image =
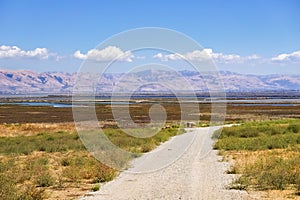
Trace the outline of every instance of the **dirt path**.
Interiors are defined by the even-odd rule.
[[[224,188],[230,183],[235,176],[224,173],[229,168],[229,164],[224,162],[220,162],[221,158],[216,151],[211,150],[212,143],[211,136],[214,130],[220,127],[211,127],[209,128],[201,128],[187,129],[188,133],[174,137],[169,141],[163,144],[153,151],[133,161],[133,167],[121,173],[119,177],[115,180],[105,184],[101,187],[100,191],[87,194],[82,199],[124,200],[135,199],[141,200],[164,199],[168,200],[183,199],[202,200],[213,199],[250,199],[245,191],[229,190]]]

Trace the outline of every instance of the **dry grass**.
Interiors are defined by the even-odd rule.
[[[26,151],[28,155],[20,154],[0,154],[0,182],[4,181],[0,188],[12,196],[18,195],[22,199],[26,199],[26,195],[30,194],[36,197],[35,199],[75,199],[95,187],[95,182],[110,180],[114,177],[116,172],[98,163],[85,151],[72,145],[72,148],[60,148],[51,152],[46,149],[40,148],[41,152],[32,147],[32,151]],[[29,137],[33,136],[46,137],[45,143],[51,142],[54,137],[48,137],[50,134],[57,135],[65,133],[75,134],[73,121],[72,108],[35,107],[10,105],[8,106],[0,106],[0,137],[15,137],[8,140],[19,142],[16,138],[25,136]],[[295,117],[300,116],[300,111],[299,107],[281,107],[279,106],[271,107],[258,106],[254,108],[247,106],[236,106],[228,105],[226,120],[229,122],[236,122],[261,119],[276,119],[282,117]],[[224,155],[235,158],[237,166],[235,170],[242,174],[243,166],[249,165],[253,165],[258,157],[268,155],[272,151],[266,150],[261,151],[225,151]],[[115,123],[112,114],[111,109],[109,105],[100,105],[96,107],[97,115],[101,126],[110,129],[115,128]],[[149,122],[148,111],[152,104],[150,103],[144,103],[146,104],[130,105],[130,113],[136,123],[145,123]],[[141,152],[148,151],[152,149],[161,142],[165,141],[169,137],[161,136],[155,139],[154,145],[146,145],[139,141],[135,141],[138,146],[123,146],[123,148],[134,152]],[[179,105],[175,103],[166,103],[163,105],[167,111],[168,115],[168,123],[181,121],[181,111]],[[211,116],[210,112],[211,108],[211,104],[199,104],[201,114],[191,110],[185,110],[184,116],[193,116],[198,115],[202,121],[208,122]],[[295,191],[291,190],[278,191],[272,190],[271,192],[262,191],[260,196],[272,197],[279,196],[288,196]],[[282,155],[289,156],[293,156],[291,152],[285,151]],[[113,141],[119,145],[124,144],[117,138]],[[10,199],[0,195],[0,199]],[[281,149],[274,150],[280,154]],[[37,185],[44,186],[46,187],[37,187]],[[43,173],[36,173],[38,171]]]
[[[58,124],[46,124],[4,124],[5,130],[11,131],[12,133],[20,131],[24,135],[12,134],[7,137],[0,137],[0,199],[12,200],[27,199],[74,199],[90,190],[94,190],[98,188],[97,184],[112,180],[119,172],[102,164],[93,157],[85,149],[77,133],[74,132],[74,127],[68,123]],[[140,153],[150,151],[162,142],[177,134],[182,133],[177,126],[162,130],[153,137],[143,139],[129,136],[118,129],[108,128],[104,130],[107,136],[110,140],[121,148],[134,152],[136,156]],[[127,159],[124,164],[130,160]]]
[[[227,173],[241,174],[245,175],[250,174],[255,174],[258,176],[267,169],[261,168],[261,165],[257,163],[265,162],[265,164],[270,163],[276,159],[282,159],[288,161],[297,162],[300,158],[300,145],[297,150],[296,148],[289,149],[276,149],[272,150],[250,151],[228,151],[222,152],[224,159],[232,163],[231,169]],[[245,180],[240,180],[236,179],[238,180],[229,187],[239,189],[244,183],[251,197],[256,197],[259,199],[273,200],[274,199],[278,200],[285,199],[300,199],[300,197],[296,194],[298,193],[296,185],[287,183],[285,187],[279,190],[273,189],[271,185],[265,185],[261,182],[251,182],[250,179]],[[295,164],[291,167],[296,171],[292,171],[285,166],[284,167],[283,161],[274,165],[270,165],[273,169],[277,168],[279,173],[283,176],[289,174],[293,176],[296,174],[300,173],[300,164]],[[251,175],[251,179],[255,179],[255,175]],[[278,181],[285,181],[281,177]],[[276,180],[273,180],[275,184]],[[271,187],[268,190],[267,187]],[[287,174],[283,173],[286,172]]]
[[[298,195],[297,197],[294,190],[271,190],[267,191],[248,191],[249,195],[253,198],[251,199],[262,200],[298,200],[300,199]]]
[[[276,149],[270,150],[250,151],[245,150],[235,151],[223,151],[222,154],[224,160],[228,161],[233,160],[234,162],[234,169],[238,174],[242,174],[242,173],[245,169],[246,166],[250,166],[257,162],[260,159],[264,157],[266,158],[269,157],[274,156],[282,158],[288,158],[300,156],[300,145],[297,147],[299,148],[295,147],[288,149]]]
[[[1,160],[0,165],[2,169],[0,175],[5,177],[2,173],[9,175],[12,182],[16,188],[9,188],[11,191],[19,197],[25,189],[29,187],[36,191],[37,190],[43,190],[43,199],[72,199],[81,195],[82,195],[92,188],[95,182],[95,178],[101,176],[103,181],[108,181],[115,177],[117,173],[116,171],[107,167],[96,160],[87,152],[81,151],[83,152],[70,152],[64,153],[58,152],[54,153],[36,152],[26,156],[23,155],[19,156],[7,157]],[[23,195],[30,195],[27,190]],[[70,160],[66,165],[65,159]]]
[[[220,153],[224,160],[232,162],[232,166],[227,173],[241,175],[229,187],[233,189],[247,189],[252,196],[256,196],[259,199],[300,199],[300,135],[300,120],[285,119],[283,120],[272,120],[256,122],[249,122],[240,126],[225,128],[215,146],[215,148],[220,149]]]
[[[45,133],[53,133],[61,131],[61,130],[74,132],[75,128],[74,123],[68,122],[70,123],[27,123],[19,124],[21,123],[5,124],[0,124],[0,137],[7,137],[24,136],[28,136],[33,135],[44,132]]]

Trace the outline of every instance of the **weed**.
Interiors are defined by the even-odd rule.
[[[243,190],[247,189],[247,185],[245,185],[244,181],[240,181],[243,179],[241,178],[237,178],[239,179],[236,179],[226,188],[230,189],[239,190]]]
[[[12,178],[7,175],[0,173],[0,199],[12,200],[17,199],[17,189],[15,183],[12,179]]]
[[[0,137],[0,153],[5,159],[0,161],[0,199],[17,200],[18,198],[28,200],[45,198],[45,190],[62,189],[66,187],[79,187],[83,185],[90,187],[91,182],[95,184],[95,186],[99,183],[113,180],[119,172],[101,163],[89,154],[84,147],[80,140],[79,135],[72,132],[60,131],[54,132],[42,132],[27,136]],[[110,140],[121,148],[133,152],[132,157],[124,158],[116,154],[113,159],[117,160],[120,166],[126,167],[129,160],[153,149],[157,145],[175,135],[182,133],[183,131],[177,127],[173,128],[172,127],[160,131],[155,135],[148,138],[138,138],[130,136],[121,130],[117,129],[105,129],[104,132]],[[137,133],[141,130],[135,130]]]
[[[287,130],[294,133],[298,133],[300,129],[300,126],[295,124],[292,124],[288,126]]]
[[[69,166],[71,164],[71,160],[68,158],[63,158],[61,161],[61,165],[64,166]]]
[[[28,155],[34,151],[57,152],[64,152],[68,150],[83,150],[84,147],[80,140],[73,140],[77,134],[73,133],[64,133],[58,132],[60,133],[41,133],[36,135],[28,136],[6,137],[0,137],[0,154],[21,154]]]
[[[297,195],[299,195],[300,197],[300,172],[296,175],[295,179],[295,183],[297,191]]]
[[[38,187],[48,187],[53,185],[54,184],[54,180],[52,176],[48,173],[50,172],[42,172],[36,179],[36,183]]]
[[[237,170],[235,166],[231,166],[229,170],[226,171],[227,174],[237,174]]]
[[[36,188],[35,186],[29,185],[27,186],[25,186],[25,187],[20,193],[18,196],[18,200],[20,199],[21,200],[42,200],[46,198],[45,191],[44,189],[40,188]]]
[[[96,192],[94,191],[99,191],[100,189],[100,185],[101,184],[97,183],[93,185],[92,190],[92,191]]]
[[[286,148],[300,144],[300,135],[297,131],[300,126],[300,121],[294,120],[280,120],[278,121],[252,122],[246,123],[240,126],[228,127],[223,128],[221,135],[219,132],[214,133],[213,137],[220,135],[219,139],[216,143],[214,147],[215,149],[234,150],[249,150],[253,151],[257,150],[272,149]]]
[[[100,164],[98,164],[95,168],[95,174],[94,178],[95,177],[93,181],[94,183],[101,182],[107,182],[113,180],[113,179],[117,174],[117,172],[116,171],[105,166]]]
[[[300,187],[300,161],[299,140],[300,120],[290,119],[281,120],[254,122],[248,122],[240,126],[224,128],[217,142],[215,143],[214,148],[222,151],[224,156],[227,156],[233,154],[236,159],[235,165],[226,173],[238,173],[242,175],[230,185],[230,188],[235,189],[240,189],[253,188],[259,190],[283,190],[291,188],[291,187],[296,189],[299,194]],[[251,152],[260,152],[262,153],[252,154],[257,156],[252,157],[253,161],[247,160],[247,155],[251,155]],[[231,153],[226,153],[226,151],[231,151]]]

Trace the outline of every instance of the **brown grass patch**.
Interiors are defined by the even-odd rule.
[[[231,168],[226,173],[243,174],[248,174],[250,170],[252,174],[257,169],[248,169],[252,167],[255,168],[257,164],[262,161],[266,161],[267,162],[277,158],[280,158],[284,160],[292,159],[294,158],[295,160],[300,157],[300,145],[297,147],[282,149],[265,150],[255,151],[222,151],[223,159],[231,163]],[[264,190],[256,189],[251,186],[247,188],[247,190],[251,197],[259,199],[271,200],[276,199],[274,200],[289,199],[300,199],[300,197],[297,193],[297,187],[292,184],[285,189],[279,190],[270,189]],[[294,170],[300,171],[299,165],[295,165]],[[260,171],[255,172],[260,174]],[[290,171],[291,174],[295,172]],[[277,167],[282,167],[281,165]]]
[[[1,173],[10,174],[9,176],[18,189],[16,191],[23,191],[28,189],[26,188],[33,188],[34,191],[43,190],[43,197],[47,199],[75,199],[84,194],[92,188],[97,177],[102,177],[104,181],[109,181],[116,175],[116,171],[100,163],[86,151],[71,152],[63,153],[57,152],[53,153],[39,152],[34,152],[28,155],[14,156],[8,156],[1,160],[0,166],[3,166],[5,171],[0,172],[1,177],[2,177]],[[67,159],[70,162],[63,162]]]
[[[75,127],[74,123],[68,122],[70,123],[26,123],[22,124],[18,123],[8,124],[0,124],[0,137],[7,137],[22,136],[20,135],[27,136],[34,135],[42,132],[53,133],[63,130],[72,132],[75,131]]]

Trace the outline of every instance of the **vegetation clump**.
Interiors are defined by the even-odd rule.
[[[230,187],[234,189],[276,190],[285,190],[294,189],[299,196],[300,190],[300,120],[296,119],[286,119],[284,120],[265,121],[255,122],[250,122],[237,126],[224,128],[217,142],[215,143],[214,148],[220,150],[224,156],[235,158],[235,164],[228,173],[236,173],[242,175],[234,181]]]
[[[119,172],[101,163],[97,160],[86,150],[77,133],[62,130],[52,133],[42,132],[37,134],[26,136],[19,135],[12,137],[0,137],[0,199],[13,200],[27,199],[37,200],[47,198],[56,192],[61,192],[63,188],[78,188],[77,195],[82,195],[85,191],[79,188],[87,188],[96,191],[100,189],[100,183],[113,180]],[[111,142],[127,151],[132,152],[135,157],[144,152],[148,152],[161,143],[167,141],[170,137],[184,132],[176,126],[159,131],[155,136],[147,138],[140,138],[129,136],[121,130],[109,128],[104,130],[104,134],[108,137]],[[66,196],[62,199],[67,199],[71,197]],[[130,160],[126,159],[124,165]]]

